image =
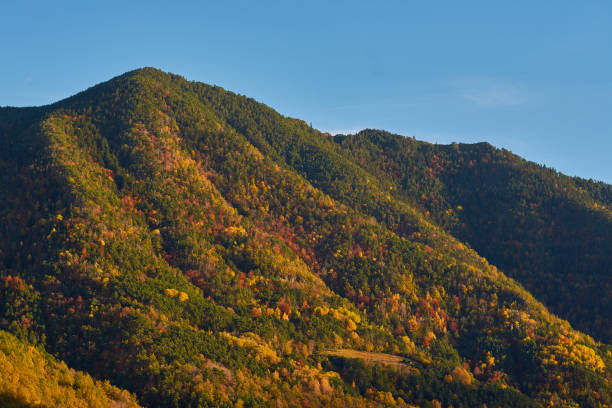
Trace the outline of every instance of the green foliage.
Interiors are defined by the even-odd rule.
[[[605,342],[612,341],[612,323],[609,312],[612,308],[612,276],[609,271],[612,260],[612,242],[609,238],[612,228],[611,196],[612,187],[604,183],[568,177],[555,171],[526,161],[504,149],[496,149],[486,143],[473,144],[432,145],[381,131],[367,130],[355,135],[335,137],[337,141],[351,158],[388,184],[395,197],[427,211],[435,221],[467,243],[487,259],[522,284],[555,312],[583,330]]]
[[[126,74],[43,109],[0,109],[0,188],[6,193],[0,205],[0,327],[36,343],[74,367],[133,392],[144,405],[154,407],[239,406],[403,406],[414,404],[533,406],[550,404],[601,407],[611,404],[612,351],[551,314],[522,287],[479,255],[519,278],[514,269],[533,264],[533,281],[520,279],[526,285],[561,281],[547,276],[573,257],[586,256],[585,265],[595,268],[587,272],[574,263],[567,273],[607,277],[599,265],[610,257],[602,238],[609,227],[609,187],[548,172],[488,146],[434,146],[376,131],[332,137],[243,96],[148,68]],[[337,349],[389,354],[410,362],[415,370],[396,370],[329,356]],[[554,234],[579,234],[588,245],[568,244],[568,248],[535,242],[542,224],[555,221]],[[503,259],[493,248],[506,245],[509,236],[531,249]],[[514,201],[547,203],[550,195],[565,210],[550,214],[528,205],[529,213]],[[499,231],[488,227],[495,218],[504,218]],[[578,230],[572,218],[578,212],[585,227]],[[529,184],[517,182],[525,172],[533,175]],[[483,194],[469,194],[470,185],[477,185]],[[567,282],[560,293],[574,294]],[[476,252],[450,234],[463,238]],[[578,279],[585,291],[592,287]]]

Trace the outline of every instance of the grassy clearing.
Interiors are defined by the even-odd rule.
[[[403,357],[395,355],[383,353],[379,353],[360,351],[352,349],[337,349],[335,350],[329,350],[322,353],[323,355],[346,358],[349,359],[361,359],[367,364],[377,364],[401,370],[401,371],[413,369],[409,362]]]

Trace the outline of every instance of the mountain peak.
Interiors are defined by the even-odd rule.
[[[548,404],[600,407],[612,404],[612,372],[610,302],[610,187],[554,173],[486,143],[452,147],[420,142],[380,130],[366,129],[354,135],[331,138],[252,99],[152,68],[136,69],[37,111],[2,109],[0,119],[0,192],[0,341],[5,330],[17,336],[23,344],[36,344],[69,366],[134,393],[142,406],[335,406],[540,406]],[[16,392],[0,379],[0,401]],[[11,357],[14,365],[25,372],[24,360]],[[59,369],[51,375],[62,385]]]

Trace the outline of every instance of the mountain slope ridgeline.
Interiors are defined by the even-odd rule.
[[[59,369],[37,374],[63,387],[68,366],[88,374],[87,393],[111,400],[114,406],[183,407],[226,406],[407,406],[608,407],[612,405],[612,348],[610,344],[611,188],[607,184],[567,177],[486,144],[437,146],[376,130],[333,136],[317,131],[300,120],[288,118],[247,97],[150,68],[127,73],[54,104],[37,108],[0,108],[0,328],[0,344],[34,351]],[[5,358],[16,373],[31,371],[20,352]],[[12,396],[15,407],[37,403]],[[0,391],[8,388],[6,378],[0,378]]]

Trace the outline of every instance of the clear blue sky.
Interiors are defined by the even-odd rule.
[[[4,1],[0,4],[0,106],[45,105],[137,67],[152,66],[247,95],[276,108],[280,113],[306,120],[321,130],[347,133],[367,127],[384,129],[436,143],[487,141],[565,173],[612,182],[612,1],[522,1],[502,2],[480,1],[366,1],[247,1],[241,2],[171,1]]]

